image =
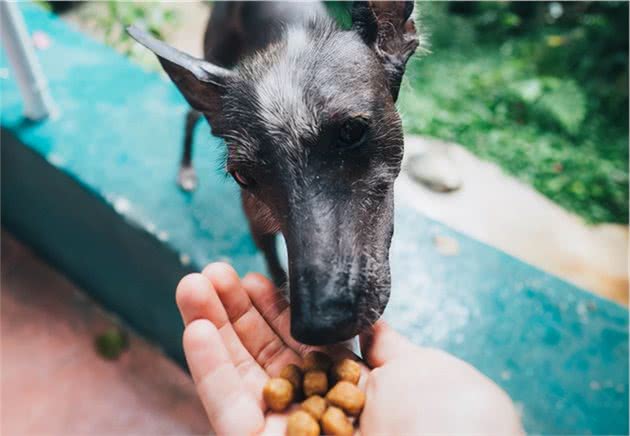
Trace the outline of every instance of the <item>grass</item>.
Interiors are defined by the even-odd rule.
[[[591,99],[588,86],[570,77],[560,77],[542,73],[532,58],[532,46],[557,41],[544,35],[528,35],[480,43],[472,28],[464,20],[445,15],[444,5],[420,3],[425,12],[423,26],[428,27],[433,43],[430,55],[413,58],[408,67],[405,87],[399,103],[407,132],[428,135],[460,143],[480,157],[497,163],[507,172],[530,184],[542,193],[565,208],[576,213],[591,223],[607,222],[628,223],[628,112],[619,114]]]

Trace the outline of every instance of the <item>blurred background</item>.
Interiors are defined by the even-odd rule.
[[[628,88],[628,2],[501,2],[417,2],[417,24],[423,35],[422,50],[410,61],[398,104],[407,136],[404,170],[398,183],[396,200],[475,239],[499,249],[597,295],[625,306],[628,302]],[[63,290],[54,296],[33,291],[31,298],[61,314],[47,316],[21,333],[27,336],[48,328],[50,321],[63,316],[85,330],[64,327],[42,345],[56,351],[59,361],[42,349],[42,358],[50,367],[75,359],[75,386],[90,385],[80,396],[69,387],[65,392],[73,399],[93,404],[100,389],[109,390],[117,400],[98,407],[87,423],[70,414],[52,420],[54,433],[69,428],[76,432],[97,428],[142,432],[162,430],[179,433],[206,431],[206,423],[192,388],[182,371],[133,334],[129,337],[116,320],[80,297],[82,291],[46,265],[4,229],[2,236],[2,288],[5,295],[46,286]],[[153,55],[132,41],[124,31],[125,24],[141,24],[158,37],[193,55],[202,56],[202,37],[213,2],[38,2],[38,6],[58,14],[65,22],[122,53],[145,69],[162,73]],[[31,352],[15,332],[10,321],[35,316],[15,299],[2,299],[3,353]],[[18,419],[2,427],[14,435],[40,429],[49,413],[42,404],[39,413],[30,423]],[[25,376],[21,361],[4,362],[3,389],[17,389]],[[456,241],[448,238],[434,239],[438,251],[452,255],[460,252]],[[37,50],[46,50],[55,36],[40,32],[32,37]],[[120,409],[116,401],[127,406],[126,416],[113,426],[106,425],[112,410]],[[345,19],[343,2],[332,2],[327,6],[343,23]],[[46,390],[45,385],[34,387],[25,401],[36,401]],[[4,408],[18,416],[17,404],[13,407],[3,398]],[[117,367],[108,366],[106,359],[119,359]],[[101,381],[94,381],[89,372],[98,372]],[[68,353],[59,356],[59,347],[68,347]],[[46,407],[55,408],[53,397]]]

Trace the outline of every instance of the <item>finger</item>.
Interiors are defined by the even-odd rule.
[[[265,426],[261,433],[261,436],[275,436],[282,435],[286,434],[287,420],[287,416],[285,415],[275,413],[267,414]]]
[[[244,288],[249,280],[247,276],[241,281],[233,268],[226,263],[216,263],[208,266],[204,269],[203,274],[210,278],[225,309],[233,329],[248,352],[268,374],[277,375],[283,367],[290,363],[300,364],[300,356],[287,346],[284,342],[267,323],[253,304]]]
[[[371,368],[379,367],[391,360],[406,354],[415,349],[415,346],[389,326],[385,321],[381,319],[375,323],[371,330],[360,335],[360,341],[362,354],[364,359]]]
[[[243,280],[243,287],[250,298],[252,303],[265,321],[281,339],[284,343],[299,355],[303,356],[310,351],[315,349],[324,351],[337,358],[350,358],[358,360],[358,357],[344,345],[340,344],[324,347],[320,347],[308,346],[297,341],[290,335],[290,308],[288,303],[278,291],[274,284],[262,275],[255,273],[250,273]]]
[[[288,346],[301,356],[303,356],[313,348],[299,342],[293,339],[290,333],[290,308],[288,303],[285,298],[281,295],[273,283],[262,275],[257,273],[250,273],[245,278],[243,282],[244,288],[254,305],[265,321],[282,340]]]
[[[225,309],[210,279],[202,274],[190,274],[180,281],[176,293],[176,299],[185,324],[198,319],[206,319],[212,322],[219,331],[225,347],[228,351],[232,361],[241,375],[245,383],[263,408],[262,389],[268,377],[264,370],[258,365],[242,344],[238,336],[233,329]]]
[[[247,389],[232,362],[230,356],[216,327],[209,321],[200,319],[192,322],[185,328],[183,339],[183,346],[190,371],[202,402],[211,424],[217,435],[230,434],[252,434],[261,430],[264,426],[264,415],[258,403]]]
[[[228,319],[219,299],[210,282],[207,277],[199,273],[193,273],[185,276],[179,283],[176,290],[176,301],[185,326],[196,319],[209,319],[216,325],[224,325]]]

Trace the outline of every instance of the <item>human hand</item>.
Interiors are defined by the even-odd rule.
[[[268,410],[262,398],[262,388],[270,376],[275,376],[289,363],[301,364],[302,356],[314,349],[325,351],[335,360],[356,356],[343,346],[311,347],[296,342],[290,335],[289,306],[270,281],[259,274],[249,274],[240,280],[233,268],[223,262],[208,265],[201,274],[191,274],[183,278],[177,288],[176,298],[185,326],[183,342],[187,361],[195,384],[212,426],[217,434],[285,434],[287,413],[275,413]],[[438,350],[415,347],[380,320],[371,331],[360,338],[363,357],[360,387],[366,391],[366,403],[358,425],[362,434],[488,433],[501,434],[522,433],[520,422],[509,397],[492,382],[467,363]]]

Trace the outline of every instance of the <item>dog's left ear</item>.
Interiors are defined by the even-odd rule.
[[[222,97],[225,92],[226,83],[234,76],[233,72],[203,60],[198,59],[180,51],[153,37],[146,32],[134,26],[130,26],[126,30],[132,38],[152,51],[158,58],[162,66],[184,97],[192,107],[206,116],[216,134],[220,129]]]
[[[401,82],[409,58],[415,51],[419,44],[414,21],[411,16],[414,5],[414,1],[355,1],[352,8],[352,28],[359,33],[365,43],[373,49],[383,64],[393,99],[397,100]]]

